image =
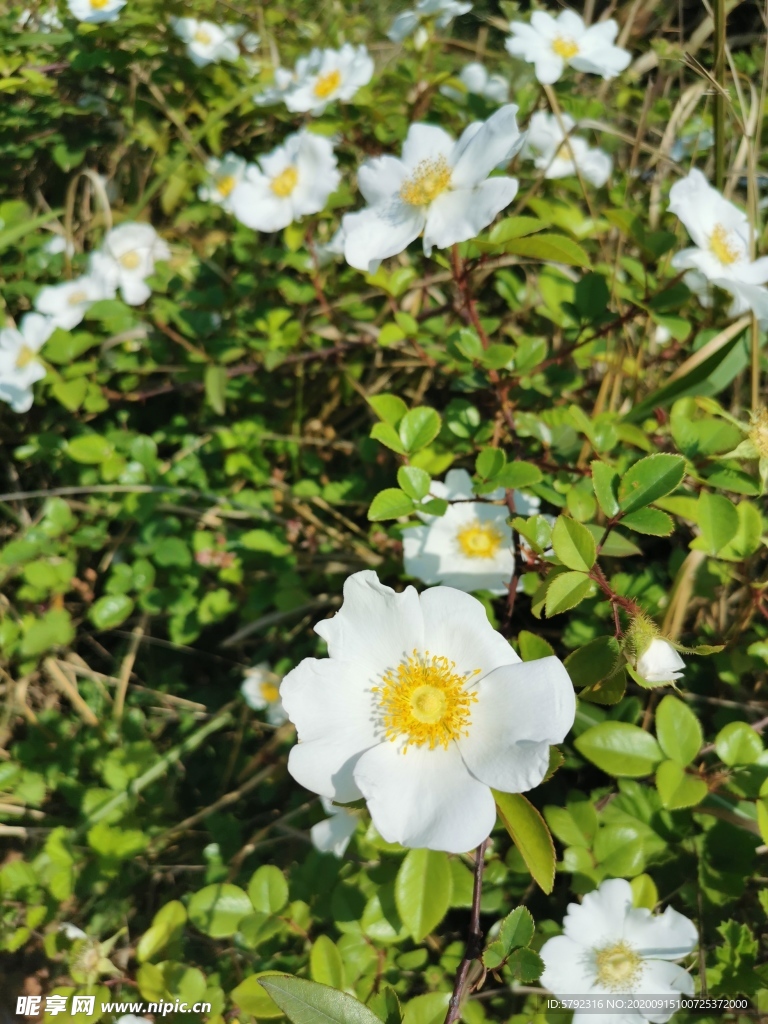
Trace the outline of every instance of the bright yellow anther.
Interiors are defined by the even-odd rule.
[[[726,265],[730,265],[737,261],[741,255],[739,246],[732,241],[732,236],[730,231],[721,224],[716,225],[709,238],[709,249],[722,264]]]
[[[451,182],[451,169],[445,157],[441,155],[435,159],[421,161],[417,166],[414,172],[403,184],[400,190],[400,196],[403,201],[413,206],[424,206],[429,204],[441,194],[450,188]]]
[[[271,188],[274,194],[281,198],[287,198],[294,190],[298,182],[298,170],[293,166],[289,166],[275,177],[271,180]]]
[[[503,541],[503,537],[500,531],[491,523],[481,523],[478,519],[463,527],[456,535],[456,539],[463,554],[471,558],[493,558],[496,554]]]
[[[218,179],[216,185],[218,192],[222,197],[227,198],[236,186],[236,179],[232,176],[225,176]]]
[[[15,365],[17,369],[22,369],[31,363],[36,357],[36,352],[26,345],[22,345],[17,355]]]
[[[579,52],[579,48],[575,41],[566,37],[558,36],[552,42],[552,50],[559,56],[566,60],[576,56]]]
[[[140,265],[141,259],[139,254],[134,251],[129,251],[119,258],[120,263],[126,270],[134,270]]]
[[[341,83],[342,77],[341,72],[337,69],[318,77],[314,87],[314,93],[317,98],[321,99],[325,99],[334,93],[338,88]]]
[[[624,940],[596,952],[596,963],[598,980],[601,985],[614,992],[623,991],[632,991],[642,971],[643,962],[642,957],[631,948]]]

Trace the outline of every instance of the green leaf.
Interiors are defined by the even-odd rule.
[[[430,992],[410,999],[404,1010],[402,1024],[441,1024],[445,1019],[450,997],[450,992],[444,991],[442,992]]]
[[[723,496],[706,491],[702,491],[699,496],[697,507],[697,521],[701,531],[701,539],[708,554],[715,555],[734,538],[739,528],[739,516],[736,508],[730,500]]]
[[[647,507],[638,510],[622,517],[622,525],[642,534],[664,537],[669,536],[674,528],[674,522],[668,514],[658,509]]]
[[[374,1013],[352,996],[316,982],[281,974],[261,975],[260,983],[271,998],[295,1024],[382,1024]],[[255,1016],[261,1016],[251,1009]]]
[[[555,655],[554,648],[544,638],[525,630],[521,630],[517,640],[520,656],[523,661],[530,661]]]
[[[680,456],[665,454],[656,454],[641,459],[625,473],[620,482],[618,495],[621,509],[626,515],[652,503],[677,488],[684,478],[685,472],[685,460]]]
[[[383,422],[374,424],[370,432],[370,437],[378,441],[397,453],[403,455],[407,453],[401,441],[400,436],[394,426],[389,423]]]
[[[395,884],[395,897],[398,913],[415,941],[419,942],[437,926],[446,914],[450,904],[452,888],[452,877],[447,854],[427,849],[411,849],[399,868]]]
[[[646,874],[641,874],[632,879],[630,883],[633,897],[633,905],[638,908],[644,908],[653,911],[657,904],[659,899],[657,888],[652,878]]]
[[[26,658],[38,655],[51,648],[60,646],[64,647],[70,644],[74,638],[75,634],[70,615],[65,609],[54,609],[47,611],[27,626],[20,646],[20,654]]]
[[[89,608],[88,617],[98,629],[111,629],[123,622],[132,613],[134,606],[133,600],[125,594],[115,594],[101,597]]]
[[[502,822],[507,830],[526,864],[533,878],[545,893],[549,894],[553,890],[556,858],[551,835],[543,818],[536,808],[521,794],[502,793],[492,790]]]
[[[439,433],[441,426],[441,419],[438,413],[433,409],[421,406],[410,410],[403,418],[399,425],[398,432],[403,447],[407,453],[413,453],[427,446]]]
[[[76,462],[84,464],[100,464],[107,460],[113,453],[113,445],[103,437],[94,433],[81,435],[72,439],[67,442],[67,454]]]
[[[505,457],[503,452],[497,448],[484,448],[478,453],[475,464],[475,469],[478,476],[484,480],[494,479],[505,465]]]
[[[489,242],[499,244],[529,235],[541,230],[546,227],[545,223],[537,218],[522,216],[505,218],[496,224],[489,233]]]
[[[659,766],[656,773],[656,786],[663,806],[669,810],[674,810],[696,806],[707,796],[708,790],[706,782],[702,779],[686,774],[684,767],[675,760],[665,760]]]
[[[655,738],[647,732],[636,726],[624,722],[606,721],[587,729],[573,742],[579,753],[609,775],[634,778],[650,775],[663,758],[662,752]]]
[[[187,920],[187,913],[183,904],[177,900],[173,900],[166,904],[155,914],[151,926],[140,938],[136,948],[136,956],[139,963],[148,960],[155,956],[161,951],[176,937],[180,935]]]
[[[584,573],[576,571],[569,571],[555,576],[547,588],[546,597],[546,616],[550,617],[568,610],[579,604],[589,593],[593,587],[593,582]]]
[[[521,238],[512,240],[504,244],[503,248],[504,252],[537,260],[564,264],[573,266],[588,267],[591,262],[590,257],[580,245],[568,237],[556,234],[543,233],[532,237]]]
[[[229,937],[236,932],[241,919],[252,912],[252,904],[245,891],[237,886],[227,883],[222,883],[207,886],[193,895],[188,906],[189,919],[198,930],[213,938]]]
[[[569,517],[559,515],[552,531],[552,544],[555,554],[565,566],[571,569],[586,573],[593,567],[596,557],[596,545],[591,533],[580,523]]]
[[[248,895],[253,906],[256,910],[268,914],[275,914],[282,910],[288,902],[289,894],[288,885],[282,871],[274,865],[262,865],[251,877],[248,887]]]
[[[387,488],[375,496],[368,510],[368,519],[373,522],[397,518],[410,514],[414,509],[413,500],[399,488]]]
[[[759,734],[745,722],[738,721],[730,723],[720,730],[715,739],[715,751],[723,763],[730,766],[753,764],[759,759],[763,751],[763,744]]]
[[[528,945],[533,937],[534,933],[534,921],[528,909],[522,906],[514,909],[503,919],[498,934],[498,939],[504,946],[507,952],[519,947]]]
[[[337,989],[343,989],[345,985],[344,965],[341,955],[335,943],[328,936],[320,934],[313,943],[310,954],[310,972],[312,980],[321,984]]]
[[[614,636],[603,636],[596,638],[567,656],[564,663],[576,689],[591,687],[613,676],[622,665],[621,648]]]
[[[367,401],[381,420],[395,428],[408,411],[406,403],[398,396],[391,394],[380,394],[367,397]]]
[[[574,290],[574,305],[583,320],[592,321],[600,321],[606,313],[610,297],[609,289],[605,280],[599,273],[589,272],[578,281]]]
[[[213,410],[219,415],[223,415],[225,411],[225,394],[227,379],[225,366],[210,365],[206,367],[204,378],[204,385],[206,400]]]
[[[268,970],[251,975],[247,978],[229,994],[236,1007],[244,1012],[252,1015],[259,1020],[283,1017],[283,1011],[271,997],[266,988],[262,986],[262,978],[281,978],[285,977],[280,972]],[[306,984],[315,984],[310,982]]]
[[[598,817],[596,809],[588,797],[580,794],[574,794],[568,799],[566,807],[550,806],[544,808],[544,816],[551,831],[565,846],[591,848],[598,829]]]
[[[431,483],[431,478],[429,474],[422,469],[414,466],[402,466],[398,469],[397,476],[398,483],[405,494],[412,499],[418,501],[422,499],[428,494]]]
[[[683,766],[691,763],[702,747],[703,737],[701,726],[694,712],[682,701],[672,695],[667,695],[662,700],[656,712],[656,733],[661,748],[666,756]]]
[[[532,464],[524,461],[516,461],[505,465],[494,479],[495,486],[511,490],[530,487],[542,481],[543,476],[539,468]]]

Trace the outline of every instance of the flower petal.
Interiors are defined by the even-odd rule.
[[[407,174],[406,168],[400,159],[389,155],[384,155],[365,162],[358,170],[358,186],[367,203],[374,205],[387,201],[398,192]]]
[[[627,916],[624,931],[624,938],[644,957],[666,960],[677,960],[693,951],[698,943],[698,932],[692,921],[671,907],[667,907],[663,914],[654,916],[646,908],[632,908]]]
[[[518,189],[518,181],[508,177],[493,177],[474,187],[445,192],[429,205],[424,233],[424,252],[430,254],[432,247],[445,248],[455,243],[476,238],[514,198]]]
[[[448,160],[455,144],[453,137],[440,127],[431,124],[415,123],[410,126],[402,150],[402,162],[409,173],[423,161],[432,161],[442,155]]]
[[[589,960],[584,956],[584,947],[565,935],[560,935],[546,941],[540,951],[540,955],[546,966],[540,980],[542,986],[556,995],[576,995],[590,993],[596,979],[594,971],[590,969]]]
[[[402,252],[423,230],[425,222],[423,209],[415,207],[410,207],[398,200],[389,202],[344,215],[342,222],[345,241],[344,254],[348,263],[357,269],[372,273],[382,260]]]
[[[357,826],[357,818],[347,812],[339,811],[328,818],[313,825],[310,831],[311,840],[316,849],[322,852],[330,852],[341,859]]]
[[[466,769],[455,745],[444,748],[411,747],[403,754],[394,743],[386,742],[374,747],[361,756],[354,770],[354,777],[367,802],[374,825],[385,840],[407,846],[461,853],[477,847],[490,834],[496,819],[496,808],[490,789],[473,778]]]
[[[580,945],[592,949],[598,949],[623,940],[623,928],[626,915],[632,904],[632,891],[629,882],[624,879],[610,879],[601,883],[599,889],[585,895],[581,904],[573,903],[568,905],[567,912],[563,925],[564,933]]]
[[[670,998],[681,995],[690,997],[695,993],[693,980],[684,967],[661,960],[645,960],[643,973],[634,988],[633,995],[640,996],[659,996]],[[639,1011],[642,1018],[654,1024],[665,1024],[673,1016],[674,1010],[662,1011],[644,1010]]]
[[[421,609],[424,627],[424,649],[437,656],[443,656],[456,663],[457,671],[461,673],[481,670],[473,679],[473,683],[477,683],[498,667],[517,664],[520,660],[510,645],[490,624],[484,607],[478,600],[459,590],[442,585],[421,593]]]
[[[494,168],[503,162],[508,162],[524,143],[524,137],[517,126],[516,115],[519,108],[514,104],[507,104],[497,110],[478,130],[473,125],[463,133],[452,154],[453,169],[451,177],[453,189],[464,189],[484,181]]]

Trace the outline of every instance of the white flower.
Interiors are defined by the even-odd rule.
[[[53,332],[55,325],[51,319],[38,313],[28,313],[20,320],[18,328],[0,328],[0,400],[8,403],[15,412],[27,412],[31,406],[33,400],[32,385],[46,376],[46,369],[36,357],[37,353]]]
[[[261,37],[256,33],[252,31],[247,31],[242,36],[240,40],[242,46],[245,51],[250,54],[256,52],[261,42]]]
[[[120,10],[126,5],[127,0],[68,0],[68,8],[71,14],[81,22],[98,24],[99,23],[111,23],[118,20]]]
[[[54,325],[69,331],[81,322],[88,309],[95,301],[112,296],[114,292],[107,287],[104,280],[93,275],[84,275],[71,281],[45,287],[38,293],[34,304],[37,312],[51,317]]]
[[[58,931],[63,933],[69,941],[74,941],[87,938],[86,934],[83,930],[69,922],[64,922],[59,925]]]
[[[398,254],[423,232],[423,250],[429,256],[433,247],[442,248],[476,237],[514,197],[518,187],[517,181],[509,177],[487,177],[503,161],[509,161],[524,142],[515,119],[517,105],[505,105],[486,121],[469,125],[457,143],[441,127],[425,124],[411,124],[400,157],[385,155],[364,163],[358,171],[359,188],[369,205],[365,210],[345,215],[342,222],[345,234],[345,258],[355,268],[373,272],[382,259]]]
[[[233,153],[226,153],[221,159],[210,158],[205,165],[209,176],[209,182],[199,188],[198,195],[201,200],[213,202],[231,212],[230,198],[232,193],[243,178],[247,165],[245,159]]]
[[[75,248],[72,242],[68,243],[64,235],[55,234],[44,244],[43,249],[46,254],[54,255],[66,252],[69,256],[74,256]]]
[[[564,934],[546,941],[540,952],[546,966],[540,983],[557,996],[654,996],[677,1001],[681,995],[692,996],[694,991],[693,980],[685,969],[673,963],[692,952],[698,941],[697,931],[691,920],[670,907],[656,917],[646,908],[633,908],[631,886],[625,879],[610,879],[602,883],[597,890],[584,896],[581,904],[569,904],[563,924]],[[593,1014],[578,1009],[574,1014],[574,1024],[666,1024],[675,1010],[624,1010],[614,1015]]]
[[[509,25],[512,35],[506,39],[506,49],[512,55],[534,64],[535,75],[539,82],[549,84],[556,82],[562,75],[567,64],[576,70],[600,75],[605,79],[613,78],[627,67],[632,55],[626,50],[613,45],[618,31],[618,24],[613,20],[606,20],[587,27],[581,17],[573,11],[564,10],[555,18],[542,10],[532,13],[530,24],[515,21]]]
[[[504,77],[498,74],[490,75],[482,63],[472,62],[464,66],[458,77],[465,87],[467,93],[478,95],[490,102],[502,104],[508,102],[509,90],[509,83]],[[443,86],[440,90],[442,94],[459,102],[464,102],[466,94],[450,86]]]
[[[128,305],[140,305],[150,297],[151,290],[144,280],[153,273],[156,261],[170,259],[170,249],[150,224],[129,222],[112,229],[106,234],[101,250],[91,255],[90,266],[91,273],[102,279],[107,287],[114,290],[119,288],[123,299]]]
[[[585,139],[571,134],[576,122],[566,114],[561,115],[562,127],[555,115],[538,110],[530,119],[523,151],[523,155],[533,159],[536,168],[545,170],[544,178],[555,179],[576,174],[577,167],[583,178],[596,187],[602,187],[609,178],[612,168],[611,157],[599,149],[590,147]]]
[[[497,595],[508,593],[508,586],[515,569],[512,531],[506,521],[510,514],[506,505],[490,504],[472,500],[474,496],[471,478],[467,470],[455,469],[448,472],[444,482],[433,481],[429,493],[452,503],[442,517],[421,515],[426,525],[406,530],[403,535],[404,564],[406,573],[428,584],[440,583],[469,592],[483,589]],[[514,500],[517,514],[528,516],[538,511],[539,501],[514,491]],[[504,499],[504,490],[500,489],[484,496],[488,499]]]
[[[305,129],[287,137],[283,145],[247,167],[243,179],[230,195],[230,208],[240,222],[251,228],[263,231],[277,231],[303,216],[321,211],[332,193],[337,189],[341,179],[331,141]]]
[[[472,3],[458,0],[419,0],[414,9],[402,12],[396,16],[387,34],[388,38],[395,42],[399,42],[412,35],[421,27],[426,19],[434,18],[438,28],[443,29],[449,26],[455,17],[466,13],[472,9]]]
[[[209,21],[183,17],[171,17],[170,23],[173,30],[180,39],[187,44],[187,55],[198,68],[224,60],[235,61],[240,53],[235,41],[244,33],[244,27],[239,25],[221,26]]]
[[[684,283],[692,293],[696,295],[702,307],[709,308],[713,306],[713,299],[707,278],[699,270],[689,270],[684,274],[682,279]]]
[[[650,683],[658,683],[673,682],[682,677],[685,667],[685,663],[675,648],[667,641],[659,637],[652,639],[649,645],[638,658],[636,670],[641,678]]]
[[[266,712],[266,718],[269,723],[275,726],[283,725],[287,720],[287,715],[281,701],[280,690],[280,677],[272,671],[265,661],[250,668],[241,687],[241,692],[248,706],[253,710]]]
[[[336,806],[333,801],[325,797],[321,797],[322,806],[329,817],[315,824],[310,830],[311,841],[315,848],[321,852],[330,852],[339,858],[343,857],[351,838],[357,827],[358,818],[342,807]]]
[[[286,95],[291,88],[295,85],[297,80],[295,72],[283,67],[275,67],[274,74],[273,84],[264,90],[262,94],[257,94],[254,98],[255,102],[260,105],[271,105],[285,100]]]
[[[459,853],[480,845],[494,826],[496,814],[491,787],[506,792],[523,792],[540,784],[548,768],[549,745],[561,741],[572,725],[576,711],[573,688],[562,662],[553,657],[523,664],[503,637],[491,627],[482,604],[462,591],[440,586],[419,595],[412,586],[398,594],[380,583],[375,572],[361,571],[346,579],[342,609],[314,628],[328,643],[328,659],[305,658],[283,681],[281,695],[289,717],[297,727],[299,741],[289,754],[289,771],[304,787],[343,804],[364,797],[376,828],[386,841]]]
[[[693,168],[686,177],[673,185],[670,191],[669,208],[682,222],[696,245],[674,255],[671,262],[675,268],[698,271],[711,283],[728,291],[734,299],[730,315],[737,315],[751,307],[761,321],[768,320],[768,289],[762,286],[768,281],[768,256],[752,261],[749,253],[750,229],[747,215],[709,185],[701,171]]]
[[[33,31],[38,31],[42,33],[49,33],[63,28],[63,24],[54,8],[42,11],[33,11],[29,9],[25,9],[20,15],[17,22],[18,27]]]
[[[282,96],[288,109],[293,112],[303,112],[322,113],[328,104],[337,100],[350,101],[359,89],[370,82],[374,69],[374,63],[365,46],[356,47],[345,43],[340,50],[324,49],[313,49],[309,55],[298,60],[293,76],[294,80]]]

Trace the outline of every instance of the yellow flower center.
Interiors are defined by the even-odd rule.
[[[236,186],[236,181],[235,177],[230,175],[218,179],[217,184],[217,189],[221,196],[227,198]]]
[[[88,297],[87,292],[80,290],[71,294],[68,300],[68,305],[74,306],[87,301]]]
[[[212,42],[210,33],[206,30],[202,28],[198,28],[194,35],[194,41],[199,43],[202,45],[208,45]]]
[[[393,741],[404,739],[403,753],[409,745],[435,747],[440,745],[447,749],[450,741],[467,734],[471,715],[471,704],[477,700],[477,694],[466,689],[467,681],[481,670],[461,675],[455,671],[455,664],[444,657],[432,656],[427,652],[422,656],[415,649],[409,658],[383,676],[383,684],[372,689],[377,694],[386,738]]]
[[[318,77],[314,89],[315,96],[320,99],[324,99],[328,97],[336,91],[341,83],[342,77],[341,72],[337,69]]]
[[[427,159],[420,162],[411,177],[404,182],[400,190],[400,196],[403,201],[413,206],[425,206],[431,203],[441,194],[451,187],[451,169],[445,157],[441,155],[433,160]]]
[[[618,943],[600,950],[596,951],[596,963],[598,980],[601,985],[612,991],[631,991],[641,974],[643,965],[642,957],[633,950],[623,939]]]
[[[36,359],[36,352],[24,343],[19,350],[16,359],[15,365],[17,369],[23,369],[30,363]]]
[[[261,683],[261,695],[267,702],[272,703],[276,702],[279,698],[279,686],[273,682],[268,681]]]
[[[90,5],[92,9],[100,10],[107,6],[108,0],[90,0]]]
[[[298,183],[298,172],[295,166],[289,166],[275,177],[271,180],[271,189],[279,198],[285,198],[291,195]]]
[[[576,56],[579,52],[579,48],[575,41],[567,37],[558,36],[552,42],[552,50],[559,56],[566,60]]]
[[[141,260],[139,254],[134,251],[129,251],[120,257],[119,260],[120,264],[127,270],[135,270],[140,264]]]
[[[737,261],[741,255],[739,246],[732,239],[731,232],[723,226],[719,224],[715,226],[709,239],[709,249],[722,264],[726,265],[730,265]]]
[[[478,519],[463,527],[456,535],[456,539],[463,554],[471,558],[494,558],[503,540],[503,534],[491,523],[481,523]]]

